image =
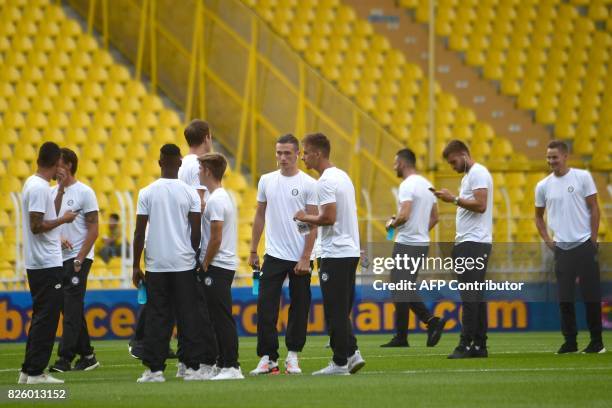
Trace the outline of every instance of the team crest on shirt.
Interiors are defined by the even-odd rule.
[[[73,276],[71,279],[71,281],[72,285],[76,286],[78,285],[80,281],[78,277],[79,276]]]
[[[574,188],[573,186],[569,186],[568,188],[568,192],[570,193],[574,192]]]
[[[292,196],[297,196],[299,193],[298,189],[293,188],[291,192]]]
[[[72,206],[74,204],[74,200],[71,199],[67,201],[67,205],[70,206]]]
[[[207,286],[211,286],[213,282],[213,279],[209,276],[204,279],[204,284]]]
[[[328,274],[324,272],[324,273],[321,274],[321,278],[320,276],[322,282],[327,282],[329,278]]]
[[[59,283],[54,286],[55,288],[56,289],[60,289],[62,285],[60,284],[62,283]]]

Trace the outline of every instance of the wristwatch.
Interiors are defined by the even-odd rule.
[[[453,200],[454,205],[458,206],[459,205],[459,201],[460,197],[458,196],[456,196]]]
[[[78,266],[82,265],[82,261],[81,261],[77,259],[75,259],[74,262],[75,265],[80,265]]]

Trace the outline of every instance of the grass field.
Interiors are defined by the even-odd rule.
[[[328,337],[311,335],[301,356],[301,366],[305,374],[300,376],[248,377],[243,381],[207,382],[187,383],[175,378],[175,360],[171,360],[166,372],[166,384],[136,384],[135,380],[143,370],[141,363],[127,355],[127,341],[102,341],[94,344],[101,367],[91,372],[71,372],[57,375],[67,382],[60,388],[68,389],[68,399],[63,403],[73,406],[93,408],[123,405],[131,407],[177,407],[181,406],[246,407],[398,407],[522,407],[526,406],[549,407],[612,407],[612,352],[598,355],[575,354],[558,356],[553,353],[560,344],[561,336],[557,333],[494,333],[489,336],[489,359],[447,360],[446,355],[457,343],[457,333],[445,334],[437,348],[426,348],[424,335],[411,335],[411,348],[381,349],[378,345],[389,339],[387,335],[358,336],[359,346],[368,365],[358,374],[346,377],[314,377],[309,374],[327,364],[332,351],[323,347]],[[0,349],[0,404],[19,406],[31,405],[31,401],[17,403],[6,399],[8,389],[25,388],[15,385],[24,349],[24,344],[1,344]],[[245,375],[257,364],[254,338],[240,338],[240,359]],[[612,347],[612,332],[604,335],[604,342]],[[586,347],[587,335],[579,336],[579,347]],[[36,407],[47,403],[37,402]]]

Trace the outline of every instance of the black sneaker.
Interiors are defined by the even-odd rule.
[[[73,369],[77,371],[89,371],[94,369],[100,366],[99,362],[96,360],[95,355],[89,358],[83,357],[82,357],[78,360],[76,362]]]
[[[408,344],[407,338],[397,337],[399,336],[394,336],[389,342],[381,345],[380,347],[388,348],[391,347],[409,347],[409,342]]]
[[[167,358],[170,359],[178,359],[178,357],[175,351],[174,351],[170,346],[168,350],[168,354]]]
[[[128,347],[129,352],[130,356],[136,359],[142,360],[144,353],[144,348],[141,342],[137,341],[131,341]]]
[[[566,342],[568,341],[564,342],[556,353],[557,354],[559,354],[574,353],[578,351],[577,344],[576,342]]]
[[[426,342],[427,347],[433,347],[437,345],[440,340],[442,334],[445,326],[448,320],[447,318],[442,318],[434,317],[428,322],[427,335],[427,344]]]
[[[487,358],[488,356],[488,351],[486,346],[474,346],[470,348],[470,357],[473,358]]]
[[[447,358],[450,359],[457,359],[470,358],[471,356],[470,347],[461,344],[454,349],[453,353],[449,354]]]
[[[606,351],[602,341],[599,340],[595,341],[592,340],[588,345],[582,352],[584,354],[592,354],[605,353]]]
[[[54,364],[49,367],[49,371],[52,372],[66,372],[71,370],[71,362],[66,359],[62,358],[59,358]]]

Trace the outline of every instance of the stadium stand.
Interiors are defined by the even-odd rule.
[[[609,0],[586,1],[537,0],[464,1],[444,0],[439,2],[436,18],[436,34],[446,38],[451,49],[464,53],[466,64],[481,68],[484,78],[499,81],[501,92],[517,97],[517,107],[534,111],[536,120],[540,123],[553,126],[555,137],[572,141],[575,155],[592,157],[592,168],[609,171],[612,165],[610,143],[612,130],[609,119],[612,112],[612,78],[606,69],[612,45],[609,14]],[[417,22],[427,23],[429,18],[429,2],[425,0],[401,0],[399,4],[414,11]]]
[[[78,22],[66,15],[62,7],[45,0],[5,0],[0,3],[0,112],[3,117],[0,127],[1,160],[0,209],[0,245],[14,245],[16,235],[14,206],[10,197],[10,192],[20,192],[23,181],[35,171],[36,150],[43,140],[52,140],[73,148],[80,156],[78,178],[92,186],[97,194],[103,225],[110,213],[119,212],[119,204],[115,196],[117,190],[130,192],[136,199],[138,190],[152,181],[159,174],[158,157],[160,144],[174,141],[186,152],[181,120],[176,112],[166,107],[158,96],[147,91],[143,83],[132,78],[128,69],[115,61],[109,52],[101,48],[92,36],[84,32]],[[100,259],[92,269],[91,288],[121,286],[119,259],[113,259],[107,266]],[[0,278],[14,278],[15,250],[0,251]],[[253,193],[240,173],[229,173],[225,183],[236,195]],[[238,200],[241,219],[252,221],[252,211],[246,208],[255,201]],[[250,225],[240,222],[240,236],[244,240],[250,230]],[[248,250],[242,243],[240,257],[245,265]],[[23,288],[18,284],[3,284],[7,288]],[[105,236],[105,228],[101,228],[100,237]]]

